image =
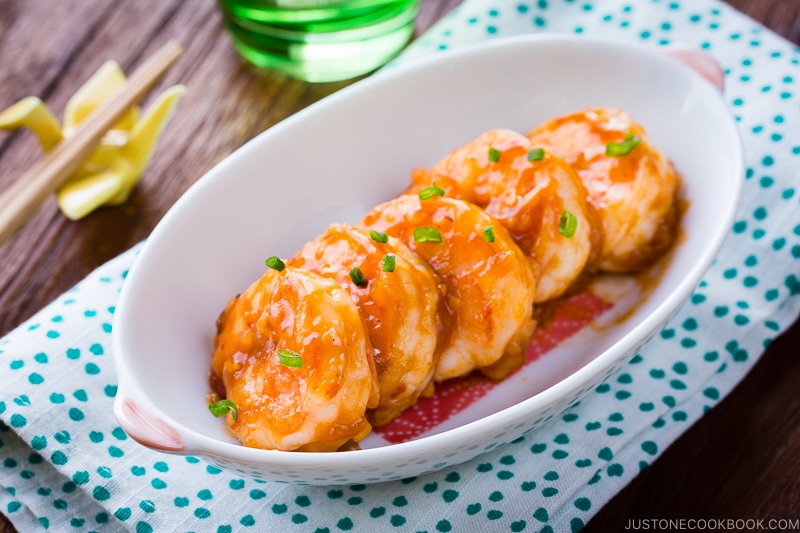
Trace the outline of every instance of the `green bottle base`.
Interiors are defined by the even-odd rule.
[[[418,10],[418,0],[352,0],[348,1],[314,0],[288,0],[293,4],[304,3],[313,7],[288,9],[277,7],[275,0],[218,0],[235,48],[243,58],[257,67],[277,70],[295,78],[310,82],[326,82],[350,79],[375,70],[396,56],[409,41],[414,29],[414,19]]]

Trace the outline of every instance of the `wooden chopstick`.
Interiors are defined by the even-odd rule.
[[[104,135],[155,83],[162,74],[175,62],[182,52],[181,44],[171,40],[142,64],[130,77],[124,87],[112,98],[99,107],[76,128],[74,134],[58,143],[44,158],[34,165],[0,195],[0,244],[4,243],[29,218],[44,199],[57,190],[93,151]]]

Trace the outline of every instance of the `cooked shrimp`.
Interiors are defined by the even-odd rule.
[[[413,183],[408,192],[416,193],[435,183],[450,196],[470,201],[484,208],[506,228],[523,252],[531,258],[538,278],[535,301],[540,302],[562,296],[584,271],[586,264],[599,252],[601,235],[598,217],[586,200],[587,192],[575,171],[561,159],[546,151],[539,152],[524,135],[507,130],[493,130],[483,134],[470,143],[456,150],[429,170],[416,170],[412,176]],[[565,232],[559,223],[562,217],[574,221],[574,231]]]
[[[436,275],[415,253],[397,239],[376,234],[374,240],[368,233],[345,224],[333,224],[322,235],[305,245],[287,264],[308,269],[335,280],[347,289],[365,321],[373,348],[380,393],[378,407],[367,412],[368,419],[376,426],[386,424],[408,407],[415,404],[422,393],[431,394],[438,334],[438,316],[439,295]],[[354,269],[363,276],[363,282],[356,284],[360,280]]]
[[[603,226],[603,247],[594,265],[599,269],[610,272],[633,272],[645,267],[662,253],[674,239],[677,221],[676,195],[679,185],[679,178],[669,160],[654,147],[643,128],[626,112],[609,108],[591,108],[547,121],[527,134],[533,144],[542,146],[563,158],[576,169],[589,194],[588,199],[598,212]]]
[[[406,192],[414,195],[433,183],[446,190],[448,197],[463,199],[484,208],[498,194],[504,189],[504,184],[512,177],[508,174],[521,171],[515,167],[520,161],[515,158],[504,158],[500,161],[494,162],[490,160],[490,152],[496,149],[500,155],[521,147],[526,155],[530,141],[524,136],[508,129],[498,129],[485,132],[469,143],[452,151],[448,156],[429,169],[416,169],[412,174],[412,184]]]
[[[413,195],[405,195],[374,208],[361,222],[358,227],[386,232],[406,243],[441,276],[446,287],[445,306],[449,314],[449,335],[436,364],[434,379],[438,381],[464,375],[477,368],[485,371],[495,378],[503,377],[495,369],[501,367],[506,373],[521,365],[525,347],[533,330],[532,307],[535,290],[535,279],[529,262],[500,224],[475,205],[459,200],[437,196],[423,201]],[[513,361],[513,364],[498,364],[502,361]]]
[[[553,299],[564,294],[584,272],[586,266],[600,250],[602,237],[598,216],[594,209],[586,200],[587,192],[574,170],[563,160],[545,151],[541,159],[530,161],[530,167],[514,175],[514,179],[509,180],[504,191],[494,197],[486,208],[486,212],[498,219],[509,231],[514,240],[526,254],[535,259],[538,270],[538,281],[535,299],[537,303]],[[518,155],[517,159],[523,158],[528,161],[527,155]]]
[[[238,406],[237,421],[229,414],[226,421],[236,437],[246,446],[266,449],[312,451],[334,451],[350,440],[358,441],[371,431],[371,427],[366,417],[366,409],[377,405],[377,382],[371,347],[364,324],[348,292],[334,281],[300,269],[287,267],[281,271],[269,270],[242,294],[231,301],[218,320],[212,364],[213,376],[223,384],[227,398]],[[286,366],[299,361],[301,368]]]

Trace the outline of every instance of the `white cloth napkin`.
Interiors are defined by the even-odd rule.
[[[110,410],[117,386],[110,341],[115,302],[138,247],[105,265],[0,341],[0,486],[0,509],[20,530],[91,531],[312,531],[329,533],[343,531],[574,531],[580,529],[600,508],[741,380],[774,337],[796,320],[800,306],[800,191],[800,133],[796,77],[800,76],[798,49],[721,3],[713,0],[673,1],[469,0],[410,47],[401,61],[454,48],[462,44],[514,34],[544,31],[613,36],[650,47],[679,42],[707,49],[726,69],[726,98],[739,123],[747,160],[745,191],[731,235],[687,305],[633,361],[562,416],[513,443],[463,465],[418,478],[367,486],[308,487],[259,482],[225,473],[195,458],[160,454],[136,444],[118,426]]]

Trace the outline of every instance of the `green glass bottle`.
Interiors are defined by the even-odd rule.
[[[312,82],[338,81],[355,77],[369,72],[383,65],[397,54],[408,42],[413,32],[413,22],[418,10],[419,0],[218,0],[234,46],[245,59],[259,67],[279,70],[293,77]]]

